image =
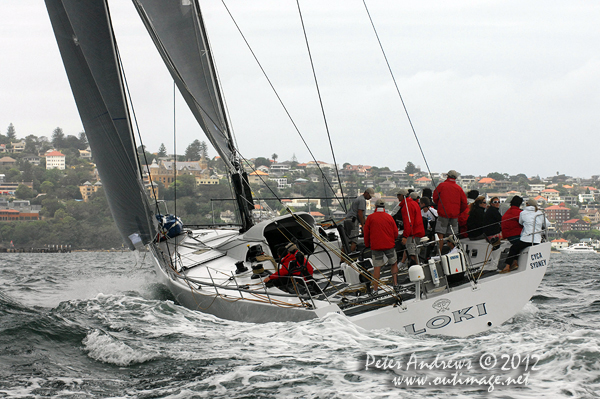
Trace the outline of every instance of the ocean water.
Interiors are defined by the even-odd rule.
[[[62,254],[0,254],[0,397],[19,398],[382,398],[392,397],[477,398],[592,398],[600,395],[600,256],[552,254],[550,267],[537,293],[523,310],[507,323],[481,335],[462,339],[431,336],[410,336],[394,330],[365,331],[334,315],[323,319],[299,323],[248,324],[223,320],[178,306],[164,286],[158,284],[149,259],[128,252],[120,253],[99,252]]]

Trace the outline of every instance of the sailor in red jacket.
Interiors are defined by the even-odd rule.
[[[385,208],[385,203],[382,199],[378,199],[375,204],[375,212],[368,216],[363,230],[364,234],[364,245],[371,248],[374,270],[373,275],[375,279],[372,286],[374,295],[377,294],[381,266],[385,266],[384,255],[387,259],[387,265],[391,265],[391,271],[394,285],[397,285],[397,276],[398,272],[397,263],[397,258],[395,248],[395,241],[398,236],[398,228],[392,216],[386,213]]]
[[[521,232],[523,227],[519,222],[519,216],[521,212],[520,206],[524,200],[519,196],[514,196],[510,202],[511,207],[506,211],[502,217],[501,225],[502,233],[502,237],[506,238],[509,242],[513,243],[520,239]]]
[[[438,185],[433,194],[433,200],[436,204],[439,217],[436,224],[436,232],[440,240],[440,253],[442,248],[443,243],[442,239],[447,236],[459,233],[458,217],[467,209],[467,199],[464,191],[456,182],[459,173],[454,170],[450,170],[447,174],[447,179]]]
[[[286,246],[288,252],[281,260],[281,265],[277,271],[269,276],[266,277],[262,280],[265,284],[271,281],[277,286],[289,284],[289,278],[282,278],[290,275],[290,265],[291,261],[297,261],[297,256],[299,253],[297,247],[291,243]],[[296,268],[292,271],[291,275],[307,277],[313,275],[313,266],[302,256],[303,264]]]
[[[425,231],[420,207],[416,201],[408,195],[408,190],[405,189],[398,192],[402,197],[401,203],[402,211],[402,216],[404,223],[404,227],[402,239],[402,244],[406,246],[406,250],[403,255],[402,264],[406,266],[407,254],[411,257],[411,259],[418,263],[417,258],[417,247],[420,243],[420,239],[425,236]],[[413,193],[410,194],[416,196],[419,194]]]

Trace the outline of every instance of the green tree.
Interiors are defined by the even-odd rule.
[[[60,181],[64,175],[64,173],[60,170],[55,168],[53,169],[49,169],[44,171],[44,175],[42,179],[40,180],[45,181],[49,181],[55,184],[55,185],[59,184]]]
[[[35,194],[33,190],[27,186],[23,184],[20,184],[15,192],[15,196],[19,199],[29,199],[35,196]]]
[[[11,182],[13,182],[22,181],[21,176],[21,172],[19,169],[15,168],[10,168],[9,170],[5,172],[5,177],[6,181]]]
[[[529,182],[527,178],[522,178],[521,176],[518,181],[518,185],[526,190],[528,190],[530,187]]]
[[[487,177],[491,178],[497,181],[501,181],[506,179],[505,178],[504,174],[497,172],[492,172],[487,175]]]
[[[166,157],[167,155],[167,150],[164,144],[165,143],[161,143],[160,148],[159,146],[158,154],[157,152],[158,157]]]
[[[53,130],[52,139],[52,143],[55,147],[56,148],[63,148],[64,144],[64,140],[65,136],[63,131],[62,128],[58,127]]]
[[[271,162],[267,159],[263,157],[257,157],[254,163],[255,164],[255,168],[257,168],[260,166],[265,166],[269,167],[271,166]]]
[[[78,148],[82,149],[82,150],[87,148],[88,146],[88,142],[87,137],[84,131],[83,131],[79,133],[78,138],[78,139],[80,143],[80,147]]]
[[[275,153],[273,153],[271,157],[273,159],[274,163],[276,163],[278,158],[278,155]]]
[[[153,154],[149,153],[144,145],[140,145],[137,149],[138,156],[140,164],[144,165],[148,164],[148,165],[152,163],[152,161],[157,157]]]
[[[169,187],[168,189],[164,190],[164,198],[170,200],[176,198],[186,197],[195,195],[197,191],[196,186],[196,181],[194,175],[180,175]]]
[[[411,162],[409,162],[411,161],[407,162],[404,172],[408,174],[413,174],[417,172],[418,170],[416,166]]]
[[[196,139],[187,147],[185,153],[184,158],[189,161],[197,161],[200,159],[201,155],[201,145],[200,140]]]
[[[41,183],[40,187],[40,191],[43,193],[50,193],[52,192],[54,188],[54,184],[52,182],[48,181],[45,181]]]
[[[70,148],[76,150],[81,150],[85,149],[87,146],[87,142],[83,142],[77,137],[72,135],[68,135],[63,141],[63,146],[66,148]],[[77,155],[78,157],[80,152],[76,151]]]
[[[7,131],[6,135],[9,140],[13,140],[16,139],[16,131],[13,124],[11,123],[10,123],[7,129]]]
[[[25,139],[25,145],[24,152],[27,153],[32,154],[36,154],[37,150],[37,137],[33,135],[28,135]]]
[[[58,199],[54,198],[47,198],[42,201],[42,210],[40,211],[40,215],[44,217],[54,217],[55,212],[59,209],[64,209],[64,206]]]
[[[200,144],[200,155],[206,159],[208,159],[208,147],[206,143],[207,142],[202,141]]]

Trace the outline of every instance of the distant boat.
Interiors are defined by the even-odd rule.
[[[592,253],[596,253],[596,252],[593,248],[588,245],[584,243],[578,243],[570,246],[566,248],[560,249],[561,254],[562,253],[572,254],[579,253],[583,254]]]

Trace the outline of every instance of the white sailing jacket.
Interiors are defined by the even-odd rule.
[[[520,238],[521,241],[537,244],[541,242],[542,236],[542,231],[546,229],[550,222],[547,219],[541,210],[536,211],[534,206],[526,206],[519,216],[519,222],[523,227]]]

